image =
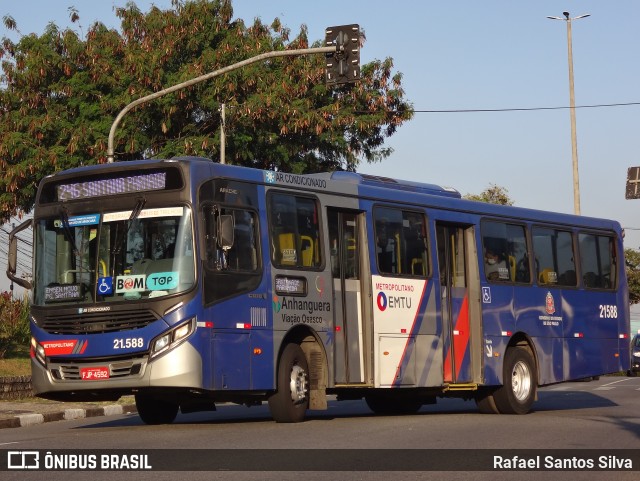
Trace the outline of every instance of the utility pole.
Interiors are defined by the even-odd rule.
[[[569,12],[562,12],[565,18],[549,16],[547,18],[555,20],[561,20],[566,21],[567,27],[568,60],[569,76],[570,104],[571,137],[572,153],[573,181],[574,203],[574,212],[577,216],[581,214],[580,203],[579,175],[578,166],[577,136],[576,129],[575,103],[574,86],[573,58],[572,53],[572,20],[577,20],[591,16],[586,14],[571,18]]]
[[[226,119],[225,112],[225,103],[221,103],[221,116],[220,139],[220,164],[226,164],[225,157],[226,142],[225,123]]]

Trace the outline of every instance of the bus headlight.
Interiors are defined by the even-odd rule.
[[[37,341],[33,336],[31,339],[31,349],[32,357],[35,357],[42,365],[46,365],[46,359],[45,350],[43,346],[37,342]]]
[[[195,317],[191,319],[167,332],[152,341],[151,346],[151,358],[152,358],[170,349],[174,348],[188,338],[190,334],[194,332],[196,324],[196,319]]]

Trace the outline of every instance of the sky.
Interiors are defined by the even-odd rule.
[[[326,0],[319,2],[292,0],[233,0],[234,16],[250,24],[256,16],[268,24],[277,16],[295,35],[303,24],[307,26],[310,40],[322,40],[327,26],[357,23],[366,34],[366,42],[361,52],[361,63],[392,57],[395,71],[402,73],[406,98],[417,112],[412,120],[404,124],[386,143],[395,152],[379,164],[360,164],[359,172],[454,187],[463,194],[481,192],[493,183],[506,189],[517,206],[573,213],[573,188],[570,122],[566,22],[546,18],[569,11],[572,17],[589,13],[590,17],[572,21],[572,35],[578,155],[582,215],[617,219],[626,229],[625,247],[640,248],[640,200],[625,200],[626,169],[640,165],[640,91],[640,66],[638,50],[640,43],[640,3],[636,0],[599,1],[595,0],[448,0],[395,0]],[[126,5],[126,0],[0,0],[0,17],[11,15],[22,33],[42,33],[50,21],[61,27],[69,26],[69,8],[74,6],[80,16],[79,26],[85,30],[97,19],[112,28],[120,28],[113,7]],[[134,1],[143,12],[152,6],[171,8],[171,0]],[[0,37],[15,35],[0,25]],[[5,289],[5,278],[0,273],[0,291]],[[0,259],[0,271],[5,272],[5,258]],[[543,109],[537,110],[495,111],[507,109]],[[605,107],[611,104],[633,104]],[[7,240],[3,232],[0,242]]]

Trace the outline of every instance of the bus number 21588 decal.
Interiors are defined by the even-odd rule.
[[[615,305],[599,305],[600,313],[600,318],[618,318],[617,306]]]
[[[127,338],[125,339],[113,339],[113,349],[121,349],[140,348],[144,347],[144,338]]]

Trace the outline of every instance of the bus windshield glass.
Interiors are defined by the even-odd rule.
[[[34,305],[56,305],[68,303],[95,303],[147,299],[171,295],[191,289],[195,281],[191,212],[186,206],[146,209],[140,205],[130,211],[79,214],[68,215],[64,210],[58,217],[38,220],[35,224],[35,268]]]

